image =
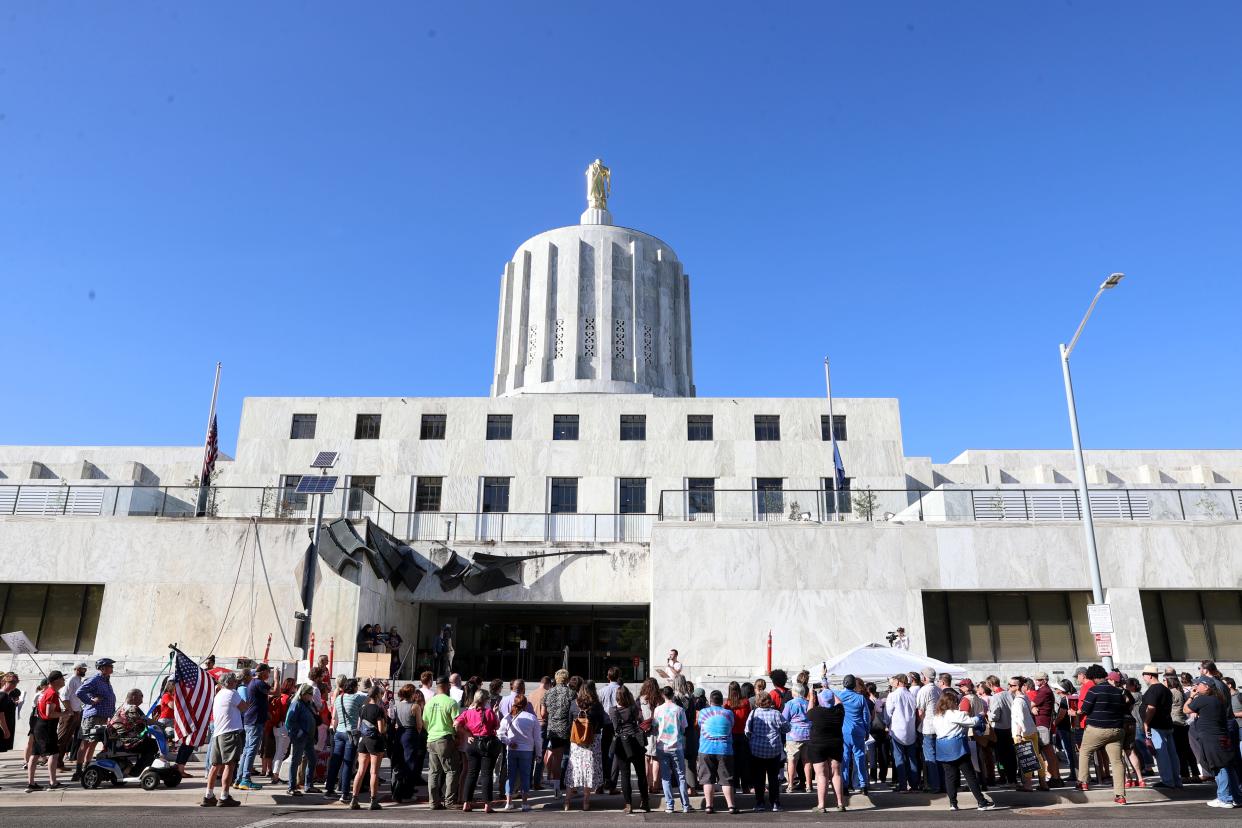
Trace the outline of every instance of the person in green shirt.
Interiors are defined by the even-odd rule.
[[[456,744],[456,731],[455,720],[460,712],[460,706],[449,694],[449,682],[447,677],[440,677],[436,683],[436,692],[423,711],[424,722],[427,730],[429,762],[428,786],[432,810],[453,809],[456,805],[457,779],[460,768],[460,759]]]

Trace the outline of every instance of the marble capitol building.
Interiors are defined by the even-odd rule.
[[[0,446],[0,631],[23,630],[37,644],[44,669],[106,654],[132,675],[158,672],[172,640],[193,656],[258,657],[270,632],[272,661],[293,660],[312,631],[320,653],[332,642],[337,662],[349,663],[361,624],[397,627],[405,638],[404,675],[430,665],[432,640],[445,624],[453,625],[455,669],[487,676],[536,678],[561,666],[598,680],[614,664],[630,679],[644,676],[675,646],[694,680],[707,684],[763,673],[769,629],[776,667],[807,668],[904,625],[916,651],[983,672],[1065,671],[1100,660],[1087,618],[1091,594],[1074,458],[1070,451],[965,450],[948,464],[905,455],[897,399],[833,398],[806,398],[698,398],[694,380],[690,263],[660,237],[616,224],[608,205],[613,174],[597,159],[586,172],[587,206],[578,223],[543,231],[524,241],[500,267],[496,347],[488,397],[250,397],[243,402],[235,459],[221,456],[209,491],[191,485],[202,466],[203,447]],[[1242,451],[1150,450],[1085,453],[1106,600],[1113,610],[1115,659],[1123,668],[1215,658],[1227,674],[1242,666]],[[327,473],[338,479],[323,496],[298,491],[303,478]],[[340,453],[331,469],[311,466],[322,452]],[[322,507],[319,549],[310,548],[312,529]],[[834,475],[833,444],[840,451],[843,480]]]

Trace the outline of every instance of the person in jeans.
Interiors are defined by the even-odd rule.
[[[1012,694],[997,676],[989,676],[987,680],[992,689],[988,710],[988,718],[994,734],[994,752],[1000,781],[1010,785],[1017,785],[1017,761],[1012,729]]]
[[[765,802],[765,785],[771,801],[770,810],[781,811],[779,777],[783,752],[782,737],[788,727],[769,694],[760,692],[756,694],[753,707],[745,727],[750,751],[752,776],[751,781],[755,797],[754,812],[761,812],[770,809]]]
[[[928,679],[919,690],[916,696],[916,706],[919,725],[919,731],[922,735],[922,754],[926,777],[925,782],[927,790],[931,792],[944,792],[944,786],[935,752],[935,735],[931,722],[935,712],[935,707],[943,691],[949,688],[952,678],[948,673],[937,674],[929,668],[923,672]]]
[[[1121,689],[1107,680],[1092,684],[1080,699],[1079,710],[1085,724],[1079,755],[1079,790],[1088,790],[1088,767],[1091,756],[1098,751],[1104,750],[1114,771],[1112,778],[1115,804],[1126,805],[1122,752],[1125,719],[1129,715]]]
[[[981,731],[985,726],[985,717],[959,710],[959,700],[953,692],[944,692],[937,702],[931,722],[932,731],[936,738],[935,755],[942,768],[942,776],[945,781],[950,810],[958,810],[957,794],[959,773],[965,776],[967,786],[975,798],[978,810],[985,811],[993,809],[995,804],[983,796],[978,779],[967,748],[968,736],[972,730]]]
[[[649,790],[644,766],[646,737],[641,727],[642,715],[640,707],[626,686],[620,685],[616,691],[613,710],[610,717],[614,733],[614,775],[619,775],[624,802],[623,810],[627,814],[632,813],[632,798],[631,771],[637,776],[641,810],[650,813]]]
[[[656,744],[656,753],[660,768],[661,780],[665,803],[665,813],[674,813],[672,778],[676,775],[683,812],[688,813],[694,810],[690,807],[684,762],[684,735],[686,728],[686,717],[684,708],[675,702],[672,687],[664,687],[661,692],[664,702],[655,709],[652,728]]]
[[[889,728],[894,768],[894,793],[905,793],[911,791],[918,784],[914,761],[917,746],[916,717],[916,702],[914,694],[909,691],[907,675],[899,674],[890,678],[891,688],[884,702],[885,712],[890,723]]]
[[[398,692],[394,708],[394,720],[400,730],[398,741],[403,761],[404,771],[399,784],[394,784],[394,801],[415,800],[426,750],[427,736],[423,716],[424,698],[413,683],[406,683]]]
[[[1161,781],[1155,785],[1168,788],[1181,788],[1180,765],[1173,736],[1173,724],[1171,712],[1172,698],[1170,691],[1161,683],[1157,667],[1149,664],[1143,668],[1142,677],[1147,687],[1141,698],[1140,707],[1144,740],[1155,757]]]
[[[295,696],[290,701],[284,721],[284,727],[290,746],[290,757],[287,794],[291,796],[302,796],[300,782],[302,762],[305,752],[314,750],[318,721],[313,704],[314,686],[308,682],[298,687]],[[308,786],[314,779],[307,779]]]
[[[472,810],[475,790],[481,775],[483,782],[484,813],[492,813],[493,771],[499,747],[496,735],[499,725],[498,717],[489,703],[491,698],[488,691],[481,689],[475,692],[470,707],[459,714],[455,720],[455,726],[463,727],[470,732],[466,749],[468,765],[462,809],[465,813]]]
[[[457,798],[457,779],[460,767],[456,742],[456,720],[460,712],[459,705],[449,696],[450,686],[447,678],[442,676],[436,681],[436,692],[424,709],[423,716],[427,731],[429,762],[428,780],[429,798],[432,810],[442,810],[455,807]]]
[[[245,742],[239,766],[239,779],[235,787],[242,790],[259,790],[262,786],[252,781],[253,763],[260,749],[265,732],[269,706],[271,667],[266,664],[261,664],[256,668],[255,675],[248,684],[246,697],[247,708],[243,715],[243,728],[245,735]]]
[[[339,789],[341,804],[348,804],[351,797],[350,793],[357,753],[358,716],[367,696],[359,692],[357,679],[345,679],[337,683],[337,691],[332,700],[330,727],[332,734],[332,745],[325,782],[324,797],[333,798]]]
[[[537,717],[530,711],[525,693],[515,693],[509,701],[507,712],[497,731],[498,738],[506,747],[508,770],[505,787],[505,811],[513,811],[513,795],[515,788],[521,787],[521,811],[530,812],[529,796],[534,756],[539,749],[541,740],[541,730]]]

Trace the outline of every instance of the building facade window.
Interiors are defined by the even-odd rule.
[[[822,479],[822,487],[825,493],[826,511],[831,514],[837,513],[838,509],[841,514],[848,514],[852,512],[851,492],[852,486],[852,478],[843,478],[843,485],[838,493],[834,488],[835,479],[830,477]]]
[[[762,515],[778,515],[783,514],[783,478],[756,478],[755,482],[757,511]]]
[[[7,631],[23,631],[42,653],[88,653],[93,652],[104,590],[104,585],[60,584],[0,583],[0,629]],[[0,652],[7,652],[9,647],[0,640]]]
[[[355,433],[354,438],[359,440],[366,439],[379,439],[380,435],[381,419],[381,414],[358,414],[356,418]]]
[[[314,439],[316,434],[317,414],[298,414],[294,413],[292,417],[290,433],[290,439]]]
[[[688,515],[692,517],[699,515],[714,515],[715,511],[714,499],[715,493],[715,478],[687,478],[687,507]]]
[[[958,663],[983,662],[1073,662],[1096,659],[1094,644],[1087,619],[1088,592],[989,592],[955,591],[951,592],[924,592],[922,596],[928,654],[935,658]]]
[[[553,514],[569,514],[577,512],[578,478],[550,478],[549,511]]]
[[[713,415],[688,415],[687,420],[687,439],[690,441],[711,441],[714,439],[713,428]]]
[[[507,477],[484,477],[482,487],[482,513],[507,513],[509,509],[509,498],[511,478]]]
[[[1141,591],[1140,595],[1151,659],[1155,661],[1198,661],[1204,659],[1219,661],[1242,661],[1242,591],[1230,590],[1197,591],[1189,590],[1169,590],[1165,591]]]
[[[486,440],[511,440],[512,436],[512,424],[513,418],[512,414],[491,414],[487,415]]]
[[[821,439],[826,442],[834,439],[839,442],[847,441],[846,415],[833,415],[832,419],[833,435],[829,435],[829,429],[828,425],[829,419],[828,415],[821,415]]]
[[[446,433],[446,414],[422,414],[420,424],[420,440],[444,440]]]
[[[364,475],[350,475],[348,485],[348,499],[347,510],[355,512],[372,509],[375,505],[375,492],[377,477]]]
[[[579,415],[574,414],[572,415],[554,415],[553,430],[553,440],[579,440]]]
[[[278,517],[287,512],[303,510],[307,507],[309,496],[304,494],[297,494],[296,489],[302,477],[301,474],[282,475],[279,490],[277,512]]]
[[[418,476],[416,480],[414,507],[415,512],[441,512],[441,506],[443,482],[443,477]]]
[[[754,415],[754,429],[756,441],[780,441],[780,419],[779,415]]]
[[[644,441],[646,438],[646,415],[626,415],[622,414],[620,417],[620,440],[625,441]]]
[[[619,478],[619,497],[618,501],[619,513],[624,514],[646,514],[646,502],[647,480],[643,478]]]

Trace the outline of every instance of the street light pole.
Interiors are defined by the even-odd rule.
[[[1069,364],[1070,355],[1099,299],[1104,292],[1117,286],[1125,274],[1113,273],[1099,288],[1068,346],[1064,344],[1059,345],[1073,446],[1077,471],[1079,494],[1088,554],[1088,563],[1092,584],[1093,604],[1105,604],[1092,512],[1089,499],[1089,490],[1086,477],[1085,462],[1081,441]],[[1114,664],[1111,656],[1102,656],[1104,669],[1112,671]]]

